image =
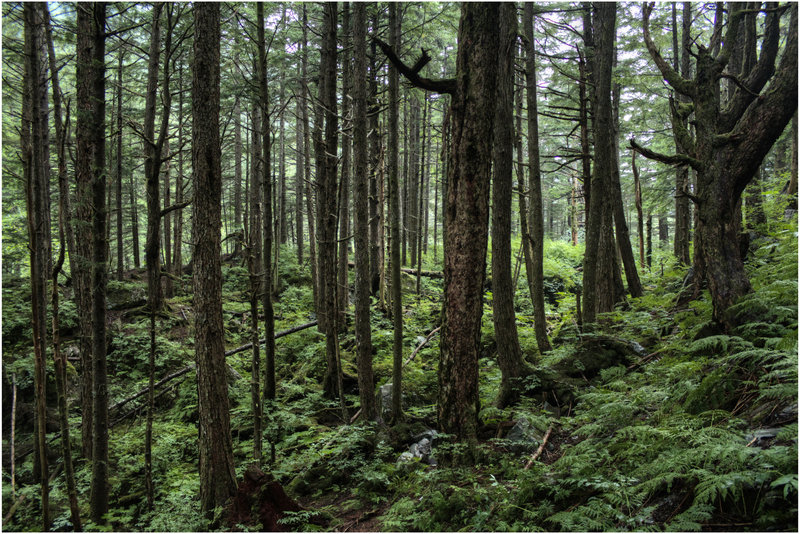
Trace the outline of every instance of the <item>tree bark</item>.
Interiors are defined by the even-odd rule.
[[[595,3],[593,7],[592,31],[595,42],[595,54],[590,60],[594,84],[592,101],[594,114],[593,127],[595,154],[590,190],[591,194],[586,224],[586,246],[583,276],[583,320],[585,324],[595,323],[597,312],[610,312],[619,297],[618,290],[615,247],[612,226],[611,198],[610,194],[614,159],[614,144],[609,132],[613,132],[611,96],[611,75],[616,17],[616,4]]]
[[[698,48],[696,73],[694,78],[686,79],[679,74],[662,58],[650,36],[649,19],[653,5],[647,5],[643,12],[643,37],[649,53],[664,77],[675,90],[691,99],[696,135],[694,140],[682,126],[680,120],[685,109],[672,105],[673,129],[687,154],[671,156],[656,153],[632,143],[644,155],[663,162],[690,165],[697,173],[697,189],[694,199],[697,207],[698,221],[695,233],[696,239],[695,272],[698,283],[707,278],[714,308],[713,318],[730,332],[738,323],[738,319],[727,314],[730,306],[751,290],[738,247],[738,231],[740,222],[737,208],[743,191],[753,178],[763,159],[791,119],[797,107],[797,5],[791,5],[788,38],[777,70],[774,65],[780,48],[780,13],[774,10],[767,13],[759,58],[748,71],[740,73],[741,87],[737,84],[722,108],[718,89],[719,83],[733,55],[746,11],[742,4],[731,3],[725,37],[714,56],[715,46]]]
[[[495,106],[493,159],[494,163],[492,221],[492,249],[493,319],[497,349],[497,359],[502,375],[501,386],[495,403],[502,408],[514,402],[519,396],[518,379],[523,376],[525,368],[517,332],[511,269],[511,222],[512,200],[513,146],[514,135],[513,120],[514,57],[517,31],[516,9],[513,3],[501,3],[500,8],[500,40],[497,59],[498,70]],[[526,6],[526,30],[529,22],[527,16],[529,11]]]
[[[326,339],[326,369],[323,381],[323,389],[327,398],[340,398],[343,406],[343,393],[339,387],[341,371],[339,365],[338,330],[336,310],[336,243],[337,213],[336,207],[337,185],[337,162],[338,122],[336,98],[336,59],[337,5],[329,2],[324,4],[324,15],[323,19],[319,92],[319,115],[325,119],[317,134],[318,139],[317,150],[318,175],[317,206],[317,221],[319,250],[318,259],[318,272],[320,279],[320,316]]]
[[[260,146],[261,124],[259,113],[255,111],[253,125],[253,148],[256,154],[252,181],[249,189],[250,205],[246,248],[250,283],[250,302],[252,351],[251,368],[251,401],[253,412],[254,437],[253,442],[253,457],[257,462],[262,456],[262,408],[260,387],[261,379],[261,360],[259,348],[259,328],[258,324],[259,312],[259,298],[263,289],[262,284],[263,256],[261,202]]]
[[[218,506],[223,506],[236,491],[236,477],[234,469],[224,349],[224,331],[221,300],[220,232],[221,228],[221,154],[219,132],[220,86],[220,5],[215,3],[199,3],[194,5],[194,54],[192,96],[192,159],[195,181],[195,200],[193,204],[193,279],[195,319],[195,347],[198,386],[200,501],[202,511],[208,515]]]
[[[69,222],[71,209],[66,156],[66,132],[62,121],[61,94],[57,65],[52,36],[52,30],[48,8],[42,5],[41,11],[45,27],[53,98],[53,115],[56,134],[58,165],[58,177],[59,199],[58,209],[59,255],[52,271],[52,338],[55,379],[61,435],[62,457],[65,474],[72,526],[75,531],[82,530],[73,465],[66,392],[66,358],[60,349],[60,336],[58,275],[62,270],[66,252],[74,249],[74,240]],[[14,454],[12,450],[12,464]]]
[[[51,261],[50,224],[50,210],[48,190],[49,172],[47,126],[47,108],[42,105],[47,91],[47,67],[41,56],[43,40],[43,22],[39,6],[28,3],[23,5],[25,61],[21,139],[23,170],[26,192],[27,227],[29,240],[32,323],[34,358],[35,445],[36,449],[34,477],[39,479],[43,530],[49,530],[51,520],[49,506],[49,477],[46,430],[46,361],[47,331],[46,312],[48,265]]]
[[[266,47],[264,33],[264,25],[263,4],[259,3],[257,7],[258,41],[259,103],[261,114],[262,134],[262,168],[261,185],[263,189],[263,238],[264,242],[263,265],[264,270],[263,299],[266,344],[265,349],[265,362],[264,395],[265,400],[274,400],[276,391],[275,376],[274,313],[271,290],[273,274],[271,264],[271,254],[273,243],[271,181],[270,175],[271,141],[269,129],[269,119]],[[256,184],[251,184],[252,189]]]
[[[457,88],[452,100],[453,126],[453,143],[450,157],[452,162],[448,180],[444,269],[444,309],[438,377],[439,387],[437,408],[439,429],[468,444],[471,450],[477,440],[478,391],[478,362],[482,308],[482,291],[485,272],[488,231],[488,213],[495,90],[496,89],[499,10],[498,4],[462,4],[457,65]]]
[[[116,167],[116,227],[117,261],[117,280],[122,282],[124,267],[123,219],[122,198],[122,153],[122,133],[123,129],[122,110],[122,76],[124,56],[124,49],[120,48],[118,52],[117,84],[116,143],[117,152]]]
[[[544,299],[543,268],[543,244],[544,236],[541,187],[541,176],[539,155],[538,115],[535,52],[533,4],[526,3],[524,15],[524,29],[527,41],[526,54],[526,83],[528,114],[528,153],[530,173],[530,207],[528,224],[530,255],[530,266],[532,270],[528,272],[532,300],[534,308],[534,328],[538,347],[541,353],[550,351],[551,347],[547,335],[547,328]]]
[[[400,269],[401,265],[401,246],[402,238],[400,220],[399,167],[399,108],[399,79],[397,67],[390,63],[388,86],[389,93],[388,138],[388,174],[390,237],[390,267],[392,314],[393,326],[392,421],[399,422],[402,418],[401,396],[402,392],[403,318],[402,311],[403,307]],[[390,45],[396,50],[400,44],[400,22],[396,3],[389,3],[389,35]]]
[[[356,274],[355,291],[355,327],[357,350],[357,364],[360,402],[363,417],[369,421],[374,420],[377,415],[374,392],[370,312],[370,292],[369,209],[367,201],[368,187],[367,99],[366,20],[364,3],[354,3],[353,38],[354,55],[353,90],[354,107],[353,150],[355,159],[353,192],[355,215],[355,225],[354,230]]]
[[[352,77],[351,54],[346,54],[342,60],[342,108],[343,126],[341,168],[341,179],[339,185],[339,197],[338,220],[339,230],[337,274],[338,278],[337,293],[337,301],[338,325],[340,330],[346,330],[346,313],[349,306],[349,287],[347,263],[350,244],[350,171],[352,164],[352,123],[350,102],[352,97],[353,86]],[[342,34],[343,48],[348,51],[351,47],[351,23],[350,8],[348,3],[343,3],[343,23]]]

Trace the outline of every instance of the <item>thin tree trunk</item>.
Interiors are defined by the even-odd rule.
[[[263,220],[264,259],[263,264],[264,269],[263,300],[266,344],[265,353],[264,397],[266,401],[274,400],[276,391],[275,376],[274,312],[271,293],[273,273],[270,260],[273,241],[272,216],[272,202],[270,182],[271,142],[269,128],[269,120],[266,48],[264,34],[264,24],[263,3],[258,3],[257,7],[259,90],[262,131],[262,171],[263,203],[264,207]],[[254,182],[251,187],[255,186]]]
[[[49,530],[50,525],[49,492],[50,494],[46,431],[46,348],[47,344],[46,299],[48,268],[51,252],[49,231],[50,225],[50,211],[48,191],[49,167],[48,159],[49,145],[47,137],[47,108],[42,105],[47,89],[47,74],[46,63],[42,61],[41,50],[43,35],[43,23],[39,6],[32,4],[23,4],[25,64],[21,137],[24,183],[26,190],[26,205],[30,260],[31,298],[33,342],[34,350],[35,462],[38,466],[34,474],[40,484],[42,519],[43,531]]]
[[[341,168],[341,179],[339,185],[339,198],[338,219],[339,231],[338,270],[337,302],[338,324],[341,330],[346,330],[346,313],[349,305],[348,260],[350,233],[350,206],[349,195],[350,169],[352,161],[352,126],[350,100],[352,96],[352,87],[351,62],[349,54],[344,54],[342,61],[343,84],[342,89],[342,110],[343,124]],[[347,2],[343,4],[343,17],[342,38],[344,50],[350,50],[350,33],[351,19],[349,6]]]
[[[628,227],[625,217],[620,181],[619,164],[619,116],[620,84],[614,83],[612,91],[613,140],[612,145],[612,169],[609,194],[613,204],[613,216],[616,232],[616,242],[624,268],[628,289],[632,297],[636,298],[642,296],[643,292],[631,244]],[[613,64],[616,65],[616,48],[613,58]],[[688,226],[687,228],[687,243],[688,241]],[[616,41],[616,32],[613,39]]]
[[[302,266],[304,261],[304,221],[303,212],[304,208],[303,199],[303,194],[305,187],[305,180],[310,178],[305,176],[304,153],[304,141],[302,119],[302,108],[306,106],[302,95],[296,99],[295,144],[295,228],[297,252],[297,264]],[[302,77],[301,67],[298,63],[298,76]],[[301,78],[300,83],[302,93],[302,86],[304,82]]]
[[[61,97],[57,64],[52,37],[52,31],[48,8],[44,5],[41,10],[45,25],[53,99],[53,114],[55,126],[58,161],[58,180],[59,194],[58,217],[59,239],[60,246],[58,259],[53,268],[51,301],[52,305],[52,336],[56,391],[58,401],[59,419],[61,434],[62,458],[65,474],[72,526],[74,531],[81,531],[82,527],[78,502],[71,447],[66,392],[66,358],[61,350],[59,334],[60,328],[59,309],[58,275],[62,269],[71,231],[69,223],[70,205],[66,155],[66,133],[62,122]],[[12,494],[14,485],[13,466],[14,461],[13,440],[14,412],[16,406],[12,406],[12,449],[11,453],[12,471]],[[14,405],[16,400],[16,384],[14,378]]]
[[[534,328],[538,347],[541,353],[548,352],[551,348],[547,335],[547,328],[544,299],[543,264],[544,259],[543,252],[544,228],[542,206],[540,159],[539,150],[538,116],[535,52],[533,4],[526,2],[524,16],[524,30],[527,38],[526,59],[526,89],[528,113],[528,150],[530,173],[530,195],[529,230],[532,271],[528,272],[529,282],[534,310]]]
[[[243,229],[242,212],[242,159],[243,155],[242,146],[241,123],[241,109],[239,99],[237,98],[234,105],[233,115],[234,123],[234,196],[233,202],[234,218],[234,230],[238,232]],[[237,239],[235,245],[233,256],[237,256],[241,253],[242,240]]]
[[[381,280],[385,278],[383,249],[384,231],[383,169],[378,170],[382,162],[382,144],[380,128],[378,117],[380,111],[377,97],[378,89],[376,59],[376,43],[372,39],[369,57],[369,72],[368,139],[370,156],[369,171],[370,175],[369,186],[369,197],[370,267],[371,291],[374,296],[384,289]],[[377,14],[372,20],[372,28],[378,28]]]
[[[422,225],[424,206],[423,200],[425,157],[426,153],[425,149],[427,140],[427,113],[428,107],[427,96],[425,93],[423,101],[422,130],[422,138],[419,144],[421,151],[421,155],[419,159],[420,166],[418,178],[419,190],[417,197],[418,199],[418,212],[416,215],[416,223],[417,241],[416,245],[417,259],[416,265],[417,269],[416,290],[417,295],[420,295],[421,284],[422,244]]]
[[[122,118],[122,75],[124,56],[124,49],[120,48],[118,55],[117,90],[117,111],[116,116],[117,122],[116,126],[117,130],[116,135],[117,146],[116,175],[116,224],[117,258],[117,280],[121,282],[123,278],[124,262],[123,231],[122,216],[122,140],[123,121]]]
[[[392,420],[396,423],[403,419],[401,401],[402,389],[403,325],[401,275],[401,248],[400,201],[398,178],[399,172],[399,150],[398,141],[399,115],[398,111],[399,87],[398,69],[390,63],[389,70],[388,162],[388,182],[389,194],[391,291],[393,329]],[[401,26],[396,3],[389,3],[389,43],[396,51],[400,45]]]
[[[301,67],[301,96],[302,104],[301,115],[303,126],[303,150],[304,172],[307,182],[306,200],[309,237],[309,260],[311,269],[314,309],[318,316],[320,315],[320,287],[316,249],[315,212],[314,202],[315,194],[311,178],[311,159],[310,152],[311,148],[309,120],[308,115],[308,97],[309,99],[307,64],[308,60],[307,17],[307,4],[303,3],[302,8],[302,44]]]
[[[632,167],[634,178],[635,200],[637,215],[638,246],[639,250],[640,264],[642,268],[645,268],[645,255],[644,244],[642,192],[639,171],[636,165],[636,152],[632,151]]]
[[[367,22],[365,14],[366,8],[365,3],[354,3],[354,32],[353,36],[354,58],[353,86],[354,112],[353,146],[355,161],[354,175],[355,241],[356,283],[355,318],[356,326],[357,360],[359,391],[362,415],[368,421],[374,420],[377,416],[374,393],[370,312],[370,292],[369,211],[367,200],[368,188],[367,98],[366,28]]]
[[[177,143],[179,148],[177,156],[178,160],[178,169],[176,177],[175,192],[175,202],[179,204],[183,203],[184,196],[183,171],[183,150],[182,146],[183,134],[183,69],[181,64],[178,68],[178,92],[179,96],[178,113],[178,141]],[[182,210],[176,210],[174,228],[174,233],[173,274],[180,278],[182,273],[182,247],[183,223]]]
[[[250,285],[251,338],[252,342],[251,377],[251,401],[253,412],[253,426],[254,430],[253,447],[253,459],[259,461],[262,456],[262,425],[263,411],[260,388],[261,374],[261,360],[259,348],[259,328],[258,323],[259,313],[258,309],[260,292],[264,290],[262,282],[263,256],[261,205],[261,175],[260,169],[261,149],[261,117],[257,110],[253,115],[253,139],[254,163],[251,184],[249,190],[249,206],[248,237],[246,246]]]
[[[500,7],[500,40],[497,59],[498,67],[494,122],[493,166],[494,172],[492,195],[492,253],[493,319],[497,349],[497,359],[502,375],[502,379],[496,403],[501,409],[515,401],[519,394],[518,380],[526,372],[517,331],[511,268],[511,228],[514,125],[513,121],[514,107],[513,93],[515,73],[514,67],[517,20],[515,6],[511,3],[502,3]]]

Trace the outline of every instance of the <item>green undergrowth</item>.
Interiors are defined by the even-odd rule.
[[[544,356],[537,351],[524,268],[518,279],[516,304],[520,343],[534,374],[520,382],[521,401],[502,410],[493,406],[500,384],[491,308],[491,286],[485,298],[480,365],[480,425],[474,465],[460,466],[397,460],[417,436],[436,427],[438,335],[434,335],[404,367],[403,402],[405,421],[392,427],[382,423],[343,424],[338,401],[324,398],[319,386],[325,369],[325,338],[313,327],[276,340],[277,400],[265,404],[263,466],[305,510],[283,517],[285,529],[303,531],[351,529],[354,519],[370,520],[371,530],[404,531],[797,530],[797,227],[779,228],[752,246],[747,265],[754,290],[731,310],[743,320],[740,327],[724,336],[713,329],[708,292],[695,301],[678,305],[687,269],[659,259],[653,272],[641,272],[647,292],[605,315],[592,334],[578,332],[575,322],[575,291],[579,286],[581,249],[559,241],[546,243],[547,313],[554,350]],[[107,525],[86,524],[87,530],[197,531],[213,528],[197,507],[197,395],[194,371],[174,381],[157,399],[154,435],[155,508],[148,510],[144,490],[144,397],[111,414],[113,419],[131,412],[111,429],[110,512]],[[135,313],[117,313],[111,322],[109,363],[112,405],[140,390],[147,383],[148,317]],[[190,280],[187,276],[174,298],[168,300],[170,312],[157,320],[156,380],[188,365],[193,361]],[[231,423],[237,476],[241,476],[253,457],[250,350],[227,357]],[[276,332],[314,320],[308,265],[299,265],[290,246],[281,253],[279,293],[275,302]],[[411,276],[404,283],[404,361],[441,322],[441,280],[422,277],[420,296]],[[223,265],[225,344],[228,351],[251,341],[247,271],[235,263]],[[8,482],[3,485],[4,509],[22,493],[28,496],[4,529],[37,530],[37,486],[33,483],[31,456],[17,464],[17,493],[12,497]],[[371,314],[376,389],[392,381],[392,321],[374,298]],[[4,357],[22,389],[31,385],[25,320],[3,316]],[[349,417],[359,409],[351,313],[347,315],[348,330],[340,336]],[[55,479],[51,500],[55,528],[69,529],[69,514],[62,475]],[[90,465],[80,460],[75,469],[83,518],[88,516]],[[70,379],[74,450],[80,445],[75,368]],[[136,298],[144,281],[126,281],[114,287],[120,299]],[[5,310],[25,309],[25,296],[4,286]],[[610,354],[625,347],[625,356],[589,373],[592,363],[600,360],[599,345]],[[439,460],[459,447],[440,435],[432,454]],[[509,428],[524,421],[527,443],[509,439]],[[554,369],[570,374],[553,387]],[[66,321],[75,321],[74,310],[65,301]],[[426,256],[423,269],[439,268]],[[241,530],[257,530],[259,525],[240,525]],[[66,347],[77,342],[67,335]]]

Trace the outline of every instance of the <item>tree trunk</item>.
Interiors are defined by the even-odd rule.
[[[43,530],[49,530],[51,520],[49,506],[49,477],[46,430],[46,349],[47,343],[46,300],[48,265],[51,261],[50,224],[50,209],[48,191],[49,172],[47,126],[47,108],[42,105],[47,91],[47,67],[41,56],[43,40],[43,22],[39,5],[29,3],[23,5],[24,29],[25,63],[22,130],[21,135],[23,170],[26,192],[27,229],[29,238],[32,322],[34,358],[35,447],[36,451],[34,477],[39,479]]]
[[[175,202],[180,205],[184,200],[183,167],[183,153],[184,151],[182,147],[183,133],[183,68],[181,64],[178,68],[178,91],[179,95],[178,114],[178,152],[177,156],[178,160],[178,169],[176,177],[175,192]],[[182,274],[182,262],[183,210],[176,210],[174,228],[173,274],[180,278]]]
[[[243,229],[242,212],[242,161],[243,153],[241,129],[241,109],[238,97],[233,108],[234,130],[234,197],[233,201],[234,219],[234,231],[238,232]],[[242,240],[237,239],[235,245],[233,254],[238,257],[241,252]]]
[[[527,38],[526,59],[526,81],[528,116],[528,152],[530,172],[530,207],[528,224],[530,253],[530,266],[532,270],[528,272],[529,282],[534,310],[534,328],[539,350],[543,353],[552,350],[547,335],[547,327],[544,304],[543,263],[543,251],[544,229],[542,208],[541,177],[539,154],[538,116],[534,38],[533,4],[528,3],[525,7],[524,22],[524,30]]]
[[[637,222],[638,244],[640,263],[641,267],[644,269],[646,265],[645,260],[644,237],[643,222],[643,202],[641,185],[639,172],[636,163],[636,152],[632,151],[632,169],[634,178],[635,198],[635,202],[637,213]]]
[[[250,285],[251,338],[252,342],[251,377],[251,401],[253,413],[254,436],[253,441],[253,459],[259,461],[262,456],[262,418],[263,412],[260,387],[261,375],[261,359],[259,349],[259,328],[258,324],[259,312],[259,298],[263,290],[262,283],[263,256],[261,202],[261,175],[260,170],[261,132],[261,122],[259,113],[254,111],[253,132],[253,149],[255,154],[251,185],[249,189],[249,202],[250,206],[246,246]]]
[[[266,343],[265,348],[265,362],[264,395],[265,401],[274,400],[276,392],[275,375],[274,312],[271,291],[273,279],[273,273],[270,260],[273,243],[271,181],[270,176],[271,142],[269,127],[269,120],[266,47],[264,33],[264,26],[263,3],[257,3],[259,91],[259,105],[261,113],[262,135],[262,164],[261,185],[263,189],[263,238],[264,242],[263,265],[264,270],[263,299]],[[250,188],[255,187],[255,181]]]
[[[417,251],[417,259],[416,266],[417,270],[416,287],[416,292],[419,297],[421,291],[422,251],[423,228],[422,223],[425,206],[424,201],[424,194],[426,143],[429,142],[427,130],[427,116],[428,106],[427,95],[424,95],[423,105],[422,126],[422,136],[419,145],[421,151],[417,198],[418,198],[418,210],[416,219],[417,239],[416,249]]]
[[[616,4],[595,3],[593,7],[592,32],[595,39],[595,54],[589,61],[594,83],[592,103],[594,112],[593,128],[595,155],[595,163],[591,180],[589,208],[586,225],[586,246],[583,276],[583,320],[585,324],[595,323],[597,312],[610,312],[618,297],[618,287],[615,279],[616,265],[615,247],[612,226],[611,198],[610,194],[614,159],[614,144],[609,132],[613,132],[611,96],[611,77],[616,15]]]
[[[439,388],[437,410],[440,430],[468,443],[471,449],[476,443],[479,402],[478,391],[478,361],[488,233],[488,212],[493,134],[493,117],[497,70],[499,8],[497,4],[464,3],[460,22],[456,90],[452,100],[453,142],[450,158],[452,162],[447,186],[446,231],[444,269],[444,308],[438,376]]]
[[[342,138],[341,179],[339,186],[339,203],[338,216],[339,232],[337,301],[338,325],[340,330],[346,330],[346,312],[349,306],[349,287],[347,266],[350,243],[350,170],[352,163],[352,139],[345,132]],[[343,122],[342,131],[352,134],[351,108],[350,103],[353,90],[351,56],[347,53],[342,60],[342,112]],[[348,51],[351,47],[350,31],[350,9],[348,3],[343,3],[343,23],[342,34],[343,48]]]
[[[307,10],[305,2],[302,6],[302,44],[301,67],[301,97],[302,101],[301,116],[303,127],[303,151],[304,171],[307,181],[306,199],[309,236],[309,261],[311,270],[314,310],[319,317],[320,303],[319,275],[317,265],[315,221],[315,208],[314,203],[315,193],[311,179],[311,158],[310,154],[311,148],[311,134],[308,115],[308,97],[309,99],[307,64],[308,57],[307,24]]]
[[[760,56],[752,65],[738,76],[746,90],[737,85],[729,94],[723,109],[719,94],[719,82],[734,54],[737,41],[746,14],[743,4],[731,3],[725,37],[720,42],[719,53],[714,56],[715,45],[698,48],[696,75],[690,79],[683,78],[661,57],[649,33],[650,5],[643,10],[643,35],[648,51],[664,77],[674,89],[692,100],[696,141],[682,125],[683,109],[672,105],[673,130],[686,153],[670,156],[656,153],[632,143],[634,147],[648,157],[668,163],[690,165],[697,173],[696,201],[698,218],[695,249],[701,252],[695,255],[695,272],[699,284],[705,277],[708,281],[714,308],[714,318],[730,332],[740,321],[728,313],[728,308],[751,289],[738,248],[738,232],[740,221],[738,207],[742,193],[755,174],[763,159],[791,119],[797,107],[797,5],[790,6],[791,19],[788,36],[780,63],[775,70],[775,63],[780,47],[780,13],[771,10],[766,16]]]
[[[380,128],[378,119],[380,108],[377,98],[378,89],[377,74],[377,68],[375,64],[376,52],[376,44],[374,39],[371,43],[371,53],[369,57],[369,71],[368,134],[369,151],[370,155],[369,170],[370,175],[369,186],[369,212],[370,222],[369,226],[370,238],[370,285],[372,294],[377,296],[383,287],[381,281],[385,277],[384,268],[384,249],[382,244],[384,239],[384,224],[383,215],[384,209],[383,194],[384,188],[383,169],[378,170],[382,163],[382,144]],[[373,29],[378,27],[376,18],[373,18]]]
[[[195,345],[198,391],[200,498],[201,510],[208,515],[218,506],[224,506],[236,490],[236,478],[233,459],[228,392],[224,352],[224,330],[222,312],[220,245],[221,213],[221,155],[219,131],[220,91],[220,5],[215,3],[199,3],[194,5],[194,53],[192,95],[192,161],[195,179],[195,197],[193,205],[193,278],[195,321]]]
[[[374,391],[370,313],[370,292],[369,211],[367,202],[368,188],[367,100],[366,26],[367,22],[365,14],[366,8],[365,3],[354,3],[353,41],[354,53],[353,92],[354,108],[353,149],[355,158],[353,195],[355,212],[355,262],[356,266],[355,301],[355,324],[359,393],[362,415],[368,421],[374,420],[377,416]]]
[[[689,189],[689,169],[685,165],[676,169],[675,196],[675,230],[673,251],[676,258],[681,264],[686,265],[690,264],[689,239],[689,200],[686,194]],[[690,53],[689,49],[691,41],[690,31],[691,27],[691,2],[683,2],[682,36],[680,50],[678,46],[677,7],[673,1],[672,8],[673,42],[673,67],[676,71],[680,68],[682,77],[690,77]],[[685,153],[677,137],[675,140],[676,152]],[[686,103],[690,100],[682,95],[679,102]],[[682,122],[683,128],[686,128],[687,120],[683,118]]]
[[[415,96],[410,99],[410,131],[408,184],[408,211],[405,217],[407,221],[410,263],[412,267],[417,265],[417,248],[419,223],[418,210],[419,212],[418,199],[419,185],[420,179],[419,175],[420,121],[420,115],[419,102]]]
[[[72,456],[68,415],[66,372],[66,358],[61,351],[59,334],[60,328],[58,275],[62,270],[65,256],[65,252],[74,250],[74,238],[69,224],[70,212],[70,196],[67,169],[66,146],[66,132],[62,121],[61,94],[57,65],[52,36],[52,30],[48,8],[43,6],[41,11],[45,26],[53,97],[53,113],[56,136],[58,163],[58,182],[59,194],[58,217],[59,241],[60,245],[58,259],[52,270],[52,318],[53,354],[61,436],[62,458],[65,474],[72,526],[75,531],[82,530]],[[12,450],[12,464],[14,454]]]
[[[304,239],[303,194],[305,187],[305,180],[311,178],[305,176],[304,153],[304,141],[302,119],[302,108],[306,107],[302,95],[296,99],[296,113],[295,132],[296,136],[295,147],[295,229],[297,250],[296,252],[298,265],[302,266],[304,262]],[[298,76],[302,76],[300,65],[298,63]],[[300,84],[302,93],[302,86],[305,82],[301,79]]]
[[[117,260],[117,280],[121,282],[123,278],[124,262],[123,232],[122,185],[122,133],[123,129],[122,110],[122,75],[124,56],[124,49],[120,48],[118,52],[117,93],[117,122],[116,126],[117,130],[116,135],[117,146],[116,175],[116,224]]]
[[[624,209],[620,182],[619,163],[619,104],[621,88],[620,84],[614,83],[612,94],[613,118],[613,140],[611,153],[613,160],[609,195],[613,203],[613,216],[616,233],[616,241],[620,257],[624,266],[625,276],[631,296],[635,298],[642,296],[643,292],[637,269]],[[616,48],[613,58],[613,65],[616,65]],[[621,299],[624,293],[623,288],[618,293]],[[616,41],[616,33],[613,40]]]
[[[399,172],[399,103],[399,79],[397,67],[390,63],[389,68],[389,84],[388,149],[388,174],[390,237],[390,266],[392,313],[393,327],[392,420],[398,423],[402,418],[401,394],[402,390],[403,324],[401,274],[401,248],[400,199],[398,178]],[[396,3],[389,3],[389,33],[390,44],[395,50],[399,48],[401,36],[399,17]]]
[[[496,403],[501,408],[513,403],[519,396],[518,379],[523,376],[525,368],[517,332],[511,269],[511,232],[513,149],[514,134],[513,121],[514,56],[517,30],[515,6],[511,3],[502,3],[500,7],[500,40],[497,59],[498,70],[495,106],[493,159],[494,163],[492,221],[492,251],[493,319],[497,349],[497,361],[502,373],[502,379]],[[529,22],[527,16],[529,10],[532,19],[532,10],[526,9],[526,30]]]
[[[336,244],[337,212],[336,207],[337,185],[336,169],[337,165],[338,123],[336,99],[336,59],[337,7],[335,3],[325,3],[323,17],[319,95],[320,104],[319,115],[324,118],[324,132],[318,128],[317,160],[318,164],[317,221],[319,249],[318,262],[318,272],[320,279],[320,319],[324,318],[324,332],[326,336],[326,369],[323,381],[323,387],[326,397],[331,399],[340,398],[343,405],[343,393],[339,387],[340,377],[336,306]]]

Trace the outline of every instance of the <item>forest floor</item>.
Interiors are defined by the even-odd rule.
[[[376,423],[343,424],[337,402],[323,397],[320,386],[325,360],[325,338],[311,327],[277,340],[278,400],[265,405],[265,457],[274,446],[276,460],[260,466],[301,508],[282,512],[279,529],[306,531],[420,531],[769,530],[797,531],[797,228],[794,222],[752,241],[747,266],[755,291],[736,308],[750,318],[734,332],[723,334],[712,324],[709,296],[678,306],[687,270],[656,257],[658,268],[642,273],[647,293],[604,315],[596,331],[580,331],[575,325],[574,295],[582,251],[564,242],[547,242],[545,271],[552,352],[541,356],[536,348],[524,271],[519,277],[516,304],[521,347],[534,372],[520,384],[520,402],[500,410],[493,405],[500,382],[491,316],[491,292],[486,292],[480,365],[480,435],[469,465],[453,465],[444,460],[464,450],[436,432],[438,338],[435,334],[404,369],[404,423],[392,426]],[[156,380],[165,379],[157,389],[154,452],[155,508],[148,511],[143,490],[144,396],[125,402],[147,385],[148,318],[142,311],[146,280],[140,271],[131,271],[122,282],[110,282],[111,503],[108,527],[89,523],[86,530],[161,531],[206,531],[212,526],[198,511],[197,426],[190,278],[185,275],[157,328]],[[32,370],[28,313],[30,294],[24,281],[3,279],[3,512],[22,501],[3,525],[4,530],[38,530],[39,507],[31,460]],[[253,434],[250,398],[250,350],[227,356],[234,453],[239,478],[252,463]],[[279,296],[275,303],[276,332],[314,321],[308,265],[298,265],[290,248],[283,249],[278,270]],[[421,296],[414,293],[415,279],[404,277],[405,358],[440,325],[441,279],[422,278]],[[222,268],[227,350],[249,342],[248,275],[235,261]],[[70,362],[70,392],[73,451],[80,451],[75,339],[77,320],[69,286],[63,288],[62,329]],[[376,300],[371,315],[376,387],[392,382],[392,323]],[[349,415],[359,409],[352,329],[340,335]],[[70,529],[63,475],[54,479],[51,502],[55,530]],[[17,388],[15,484],[11,485],[10,429],[12,380]],[[79,459],[76,474],[82,511],[88,516],[90,466]],[[215,530],[262,531],[265,527],[255,514],[246,523],[216,523]],[[52,464],[60,464],[56,441],[52,441]],[[422,266],[435,271],[436,261]]]

